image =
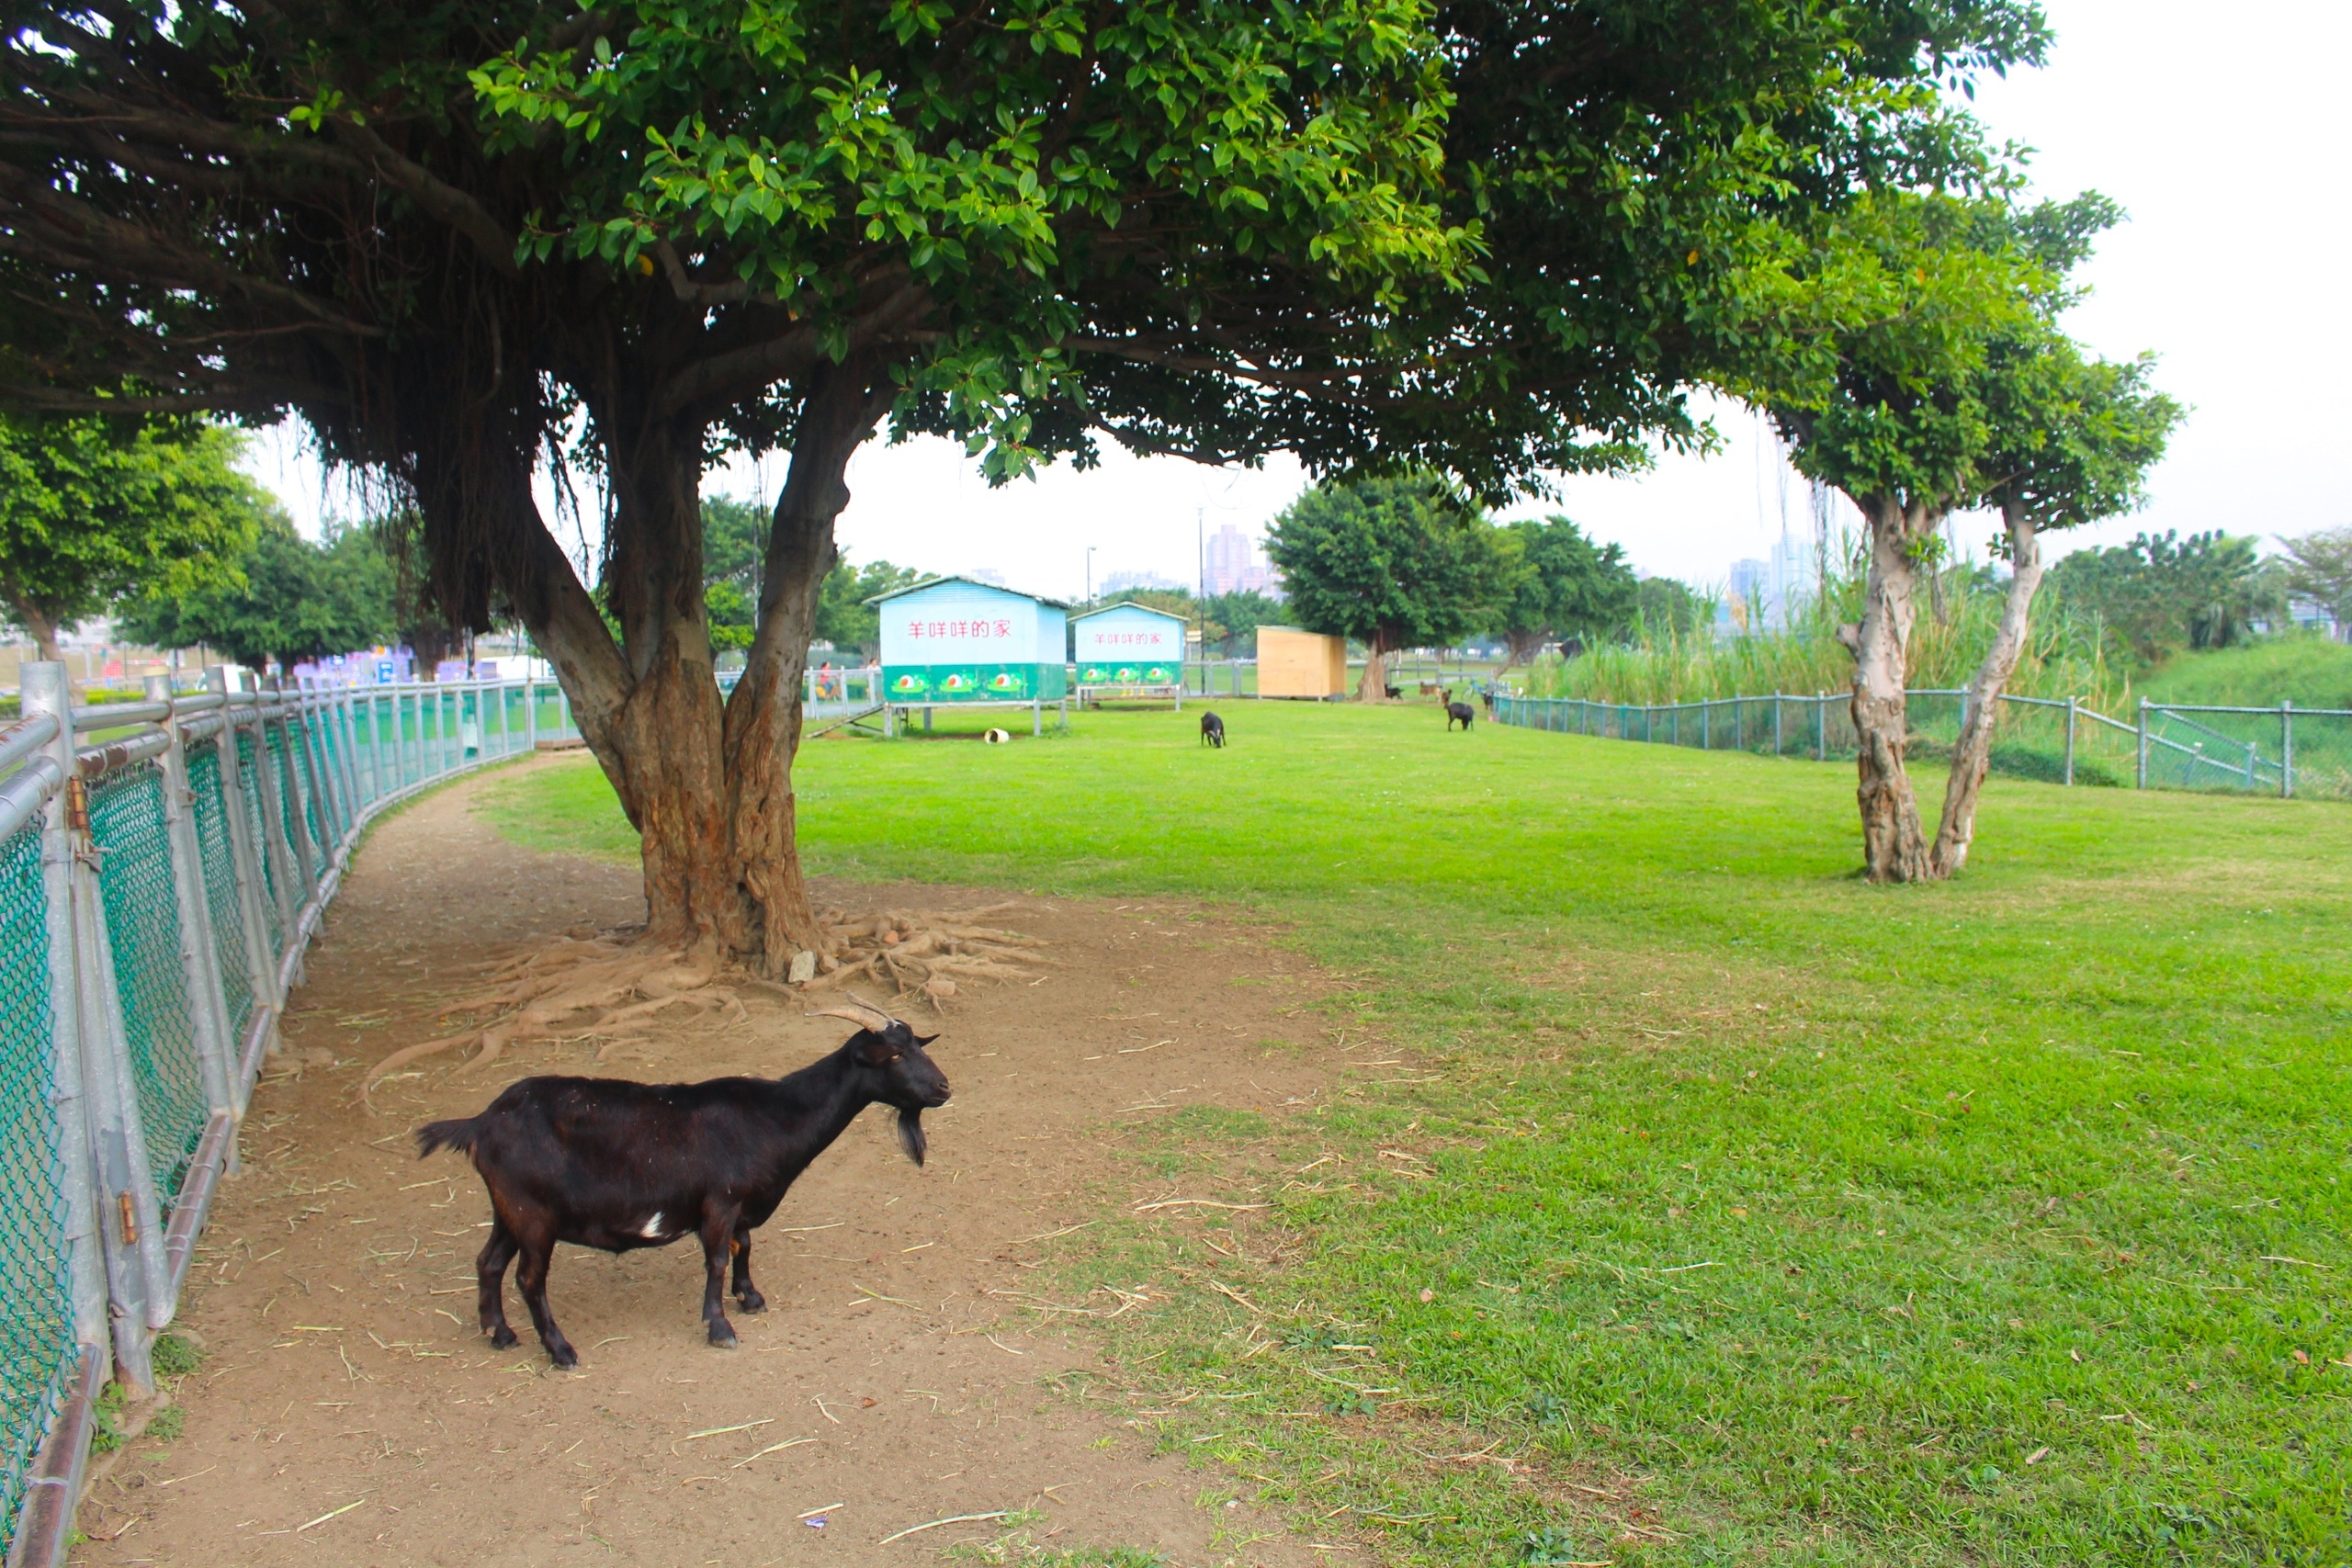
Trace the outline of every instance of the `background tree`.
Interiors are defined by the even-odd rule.
[[[755,500],[706,496],[699,502],[704,540],[704,606],[713,654],[748,649],[755,634],[761,585],[761,567],[769,515],[768,509]]]
[[[1685,637],[1712,624],[1715,606],[1713,599],[1675,578],[1651,577],[1639,580],[1635,592],[1634,615],[1651,626]]]
[[[1744,344],[1759,233],[1882,179],[1919,179],[1975,155],[1964,123],[1932,89],[2040,52],[2040,14],[2027,0],[1728,7],[1656,0],[1627,5],[1181,4],[1080,10],[858,1],[789,16],[740,4],[568,13],[458,4],[116,6],[95,32],[84,6],[28,6],[6,41],[0,381],[16,400],[69,406],[131,373],[174,405],[301,412],[334,459],[375,468],[409,491],[425,520],[427,582],[451,624],[476,628],[507,603],[558,667],[587,738],[641,835],[652,940],[783,963],[820,940],[793,853],[796,698],[851,453],[879,423],[963,434],[995,479],[1110,435],[1135,449],[1226,460],[1291,449],[1319,472],[1370,459],[1445,466],[1491,494],[1544,473],[1630,462],[1651,430],[1688,441],[1687,377]],[[722,707],[711,680],[698,478],[707,455],[726,446],[793,454],[768,536],[747,673]],[[549,449],[596,472],[610,494],[599,609],[531,500],[532,462]]]
[[[2157,664],[2182,649],[2222,648],[2245,639],[2254,620],[2284,618],[2285,604],[2278,583],[2262,576],[2256,539],[2213,531],[2182,537],[2169,530],[2162,535],[2141,534],[2125,545],[2081,550],[2064,558],[2049,572],[2053,587],[2069,601],[2098,615],[2124,652],[2145,667]]]
[[[839,559],[824,580],[815,622],[815,636],[867,660],[878,660],[880,651],[879,608],[865,602],[872,597],[918,581],[924,575],[912,569],[897,567],[885,560],[875,560],[859,569]]]
[[[1261,625],[1280,625],[1285,613],[1282,604],[1257,591],[1244,590],[1212,595],[1203,604],[1201,612],[1206,647],[1213,647],[1220,657],[1233,659],[1254,655],[1256,631]]]
[[[2309,599],[2328,611],[2341,624],[2352,624],[2352,527],[2319,531],[2281,541],[2288,565],[2286,587],[2290,593]]]
[[[41,660],[57,660],[61,630],[107,611],[133,594],[179,594],[233,577],[236,558],[256,533],[270,502],[259,488],[232,467],[243,446],[236,433],[189,419],[0,414],[0,607],[36,641]]]
[[[1268,556],[1285,579],[1290,614],[1305,628],[1363,641],[1368,655],[1357,694],[1364,702],[1385,701],[1387,655],[1404,648],[1452,645],[1488,618],[1509,586],[1511,553],[1475,503],[1442,477],[1427,473],[1327,481],[1309,490],[1275,519],[1268,536]]]
[[[298,536],[281,511],[276,511],[237,558],[237,577],[192,591],[156,592],[127,604],[120,624],[135,639],[167,648],[204,644],[258,671],[274,660],[283,671],[303,661],[389,643],[397,633],[394,566],[377,539],[365,526],[348,525],[333,530],[317,545]]]
[[[1597,546],[1575,523],[1557,514],[1540,520],[1520,520],[1502,525],[1519,546],[1508,592],[1490,627],[1504,638],[1509,649],[1502,669],[1530,660],[1544,642],[1575,638],[1587,642],[1623,631],[1635,614],[1641,588],[1619,545]]]
[[[1928,869],[1945,878],[1963,867],[1973,840],[1975,813],[2004,691],[2028,642],[2031,607],[2042,577],[2039,536],[2112,516],[2141,505],[2146,473],[2162,456],[2171,431],[2183,415],[2179,404],[2149,388],[2150,360],[2120,365],[2084,356],[2075,345],[2052,332],[2027,333],[1996,345],[1979,379],[1990,433],[1979,465],[1985,478],[1980,496],[1998,509],[2004,528],[1996,546],[2012,568],[1998,627],[1969,689],[1965,719],[1957,740]]]

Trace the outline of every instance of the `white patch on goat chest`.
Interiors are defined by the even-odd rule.
[[[649,1239],[658,1239],[665,1234],[663,1224],[664,1216],[657,1211],[646,1223],[639,1235]]]

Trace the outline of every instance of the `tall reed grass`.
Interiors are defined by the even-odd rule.
[[[1694,629],[1645,617],[1623,642],[1600,644],[1574,658],[1547,657],[1530,667],[1524,683],[1528,694],[1616,703],[1667,704],[1739,696],[1836,693],[1850,688],[1854,659],[1834,636],[1838,626],[1860,619],[1864,585],[1860,561],[1850,560],[1793,611],[1789,625],[1728,637],[1717,635],[1713,615]],[[1961,566],[1923,576],[1919,610],[1909,649],[1908,684],[1915,688],[1958,688],[1972,680],[1996,630],[2007,586],[1979,568]],[[2131,705],[2130,680],[2108,660],[2100,623],[2046,594],[2038,596],[2030,640],[2007,691],[2020,696],[2075,697],[2103,713],[2119,714]]]

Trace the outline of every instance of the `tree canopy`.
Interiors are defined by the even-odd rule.
[[[254,537],[272,502],[232,466],[242,446],[235,433],[189,419],[0,414],[0,608],[36,640],[43,659],[58,659],[58,632],[139,594],[180,595],[233,577],[236,558]]]
[[[1555,514],[1540,520],[1521,520],[1503,525],[1513,555],[1506,593],[1490,624],[1507,641],[1510,663],[1526,663],[1546,641],[1575,638],[1589,643],[1603,637],[1622,633],[1636,615],[1640,586],[1619,545],[1597,546],[1574,522]]]
[[[2340,622],[2352,624],[2352,527],[2319,531],[2281,541],[2288,565],[2286,588],[2290,592],[2309,599],[2325,609]]]
[[[1267,553],[1286,581],[1290,616],[1308,630],[1361,639],[1369,650],[1361,694],[1369,701],[1384,695],[1386,654],[1405,648],[1451,645],[1488,618],[1510,581],[1511,553],[1476,504],[1441,476],[1422,472],[1329,481],[1310,489],[1276,518],[1267,536]]]
[[[331,531],[321,544],[300,538],[281,513],[275,514],[236,559],[237,576],[202,588],[148,595],[126,606],[121,626],[135,639],[164,647],[208,646],[258,671],[274,660],[283,671],[300,661],[365,649],[392,640],[398,633],[393,565],[373,535],[364,526],[351,525]]]

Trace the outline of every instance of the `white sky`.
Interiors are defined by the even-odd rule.
[[[2152,481],[2147,510],[2082,531],[2074,543],[2115,543],[2143,528],[2277,536],[2345,525],[2352,396],[2340,367],[2352,363],[2352,292],[2346,288],[2348,195],[2338,74],[2352,48],[2352,6],[2342,0],[2248,0],[2220,14],[2188,0],[2046,0],[2058,37],[2052,66],[1980,89],[1977,108],[1996,136],[2032,147],[2036,188],[2055,197],[2094,187],[2120,201],[2130,215],[2081,275],[2095,290],[2068,323],[2092,348],[2114,357],[2156,351],[2159,384],[2192,410]],[[1084,586],[1090,546],[1094,581],[1124,568],[1194,580],[1196,525],[1261,531],[1305,484],[1295,463],[1238,471],[1114,453],[1091,475],[1051,469],[1036,480],[990,491],[954,445],[928,439],[894,449],[873,444],[854,459],[840,536],[850,556],[947,571],[990,568],[1017,588],[1073,594]],[[1783,469],[1752,414],[1726,406],[1716,416],[1726,446],[1713,458],[1668,460],[1641,477],[1567,480],[1560,510],[1626,550],[1638,570],[1714,585],[1736,558],[1763,555],[1782,526],[1808,527],[1804,481]],[[265,443],[253,466],[310,527],[322,510],[320,476],[290,437]],[[782,459],[707,476],[705,491],[774,497]],[[1988,527],[1962,525],[1962,543],[1980,545]]]

